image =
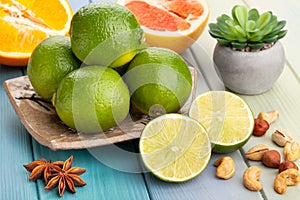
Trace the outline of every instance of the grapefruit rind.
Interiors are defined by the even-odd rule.
[[[200,36],[206,27],[210,13],[209,7],[205,0],[197,0],[203,7],[203,11],[202,15],[197,18],[199,19],[191,19],[190,20],[188,16],[185,20],[191,24],[190,28],[186,30],[170,31],[161,31],[150,29],[141,24],[142,29],[143,27],[145,37],[146,39],[146,43],[150,46],[168,48],[173,50],[177,52],[177,53],[181,53],[192,45]],[[159,8],[163,8],[157,3],[161,1],[157,1],[142,0],[151,5],[153,5]],[[125,5],[132,0],[117,0],[117,4]]]

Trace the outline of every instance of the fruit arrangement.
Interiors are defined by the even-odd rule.
[[[244,145],[250,138],[252,134],[257,135],[261,128],[256,120],[262,120],[268,124],[265,119],[266,115],[261,114],[261,119],[254,119],[251,110],[244,100],[232,93],[223,91],[212,91],[201,94],[191,104],[188,116],[175,114],[184,104],[190,96],[192,85],[192,78],[186,62],[175,52],[166,48],[148,47],[144,40],[144,31],[134,14],[134,1],[123,6],[118,4],[102,2],[91,3],[79,9],[72,18],[70,30],[70,37],[62,36],[51,37],[43,41],[35,48],[28,64],[28,76],[36,92],[44,99],[52,102],[58,116],[68,127],[85,134],[94,133],[101,133],[117,126],[128,116],[131,108],[154,119],[149,122],[141,133],[140,142],[140,152],[146,167],[156,176],[165,181],[180,182],[188,180],[200,174],[206,167],[209,162],[212,151],[218,153],[228,153],[236,150]],[[231,158],[223,158],[215,162],[218,171],[223,171],[223,167]],[[227,179],[231,178],[235,172],[233,167],[229,172],[218,176]],[[177,5],[169,5],[175,9]],[[187,168],[191,170],[181,170]]]
[[[28,64],[28,76],[36,92],[44,99],[52,102],[57,114],[64,124],[77,131],[86,134],[106,131],[119,125],[130,113],[132,109],[153,119],[143,129],[140,139],[140,149],[144,163],[155,175],[163,180],[177,182],[189,180],[202,172],[209,162],[212,148],[214,152],[232,152],[245,144],[251,136],[254,123],[253,117],[250,109],[242,99],[232,93],[221,91],[207,92],[195,99],[190,108],[189,116],[175,114],[185,103],[189,97],[192,89],[192,79],[190,71],[186,62],[179,54],[170,49],[158,47],[147,47],[144,38],[144,30],[131,10],[125,6],[117,4],[104,2],[94,2],[83,7],[76,12],[72,19],[70,29],[70,37],[62,36],[51,37],[41,42],[34,50]],[[180,170],[185,167],[187,158],[191,171]],[[238,127],[238,131],[232,129],[233,126]],[[176,4],[170,6],[176,9]],[[240,118],[234,116],[244,116]]]
[[[134,14],[126,7],[118,4],[105,2],[93,2],[79,9],[72,18],[70,29],[70,37],[62,36],[51,37],[41,42],[34,50],[28,64],[28,77],[35,91],[44,99],[52,102],[58,116],[67,126],[77,131],[85,133],[96,133],[106,131],[120,124],[128,115],[131,106],[138,112],[153,117],[167,113],[176,112],[184,105],[190,95],[192,87],[192,77],[187,64],[179,54],[169,49],[156,47],[147,47],[144,38],[144,33]]]
[[[240,148],[249,141],[252,135],[259,137],[264,135],[272,122],[279,116],[277,112],[260,113],[256,120],[250,108],[244,100],[231,92],[221,91],[210,91],[202,94],[193,100],[187,115],[177,114],[178,110],[183,106],[189,97],[192,89],[192,78],[187,64],[183,58],[178,54],[187,48],[198,38],[206,24],[209,13],[208,7],[202,0],[196,1],[161,1],[150,2],[146,1],[119,1],[115,3],[100,2],[90,3],[77,11],[70,22],[70,36],[54,36],[41,41],[34,49],[29,61],[27,70],[30,81],[36,92],[45,100],[52,103],[58,116],[66,126],[84,134],[95,133],[100,134],[117,126],[129,116],[132,109],[144,115],[148,115],[151,120],[145,127],[141,133],[139,146],[142,160],[147,168],[157,177],[165,181],[174,182],[181,182],[189,180],[197,176],[204,171],[210,161],[212,152],[217,153],[230,153]],[[272,136],[273,141],[280,146],[284,146],[285,161],[281,162],[279,152],[270,149],[265,145],[255,147],[246,152],[245,156],[251,160],[260,161],[267,167],[279,169],[279,173],[274,182],[274,188],[279,194],[285,193],[288,176],[296,177],[290,185],[294,185],[300,183],[300,176],[297,166],[292,162],[300,157],[300,145],[292,140],[291,136],[284,131],[278,130]],[[233,177],[236,167],[233,159],[227,155],[214,161],[217,177],[226,180]],[[243,176],[244,186],[250,190],[262,190],[262,185],[259,181],[261,169],[254,166],[247,169]],[[148,9],[158,14],[166,15],[179,26],[170,27],[166,24],[149,24],[149,19],[143,15]],[[183,3],[194,8],[187,11],[178,9]],[[169,31],[174,31],[175,37],[167,37],[163,34]],[[298,149],[296,156],[291,149]],[[174,14],[168,13],[167,8]],[[285,189],[280,186],[286,184]],[[157,47],[161,45],[168,48]]]

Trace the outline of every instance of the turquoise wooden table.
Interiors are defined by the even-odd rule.
[[[249,104],[256,116],[261,111],[267,111],[275,109],[280,112],[280,117],[263,138],[252,137],[248,143],[241,149],[229,154],[235,161],[237,170],[233,178],[226,181],[215,178],[215,168],[212,163],[217,158],[224,155],[213,154],[211,161],[205,171],[198,177],[190,181],[178,184],[162,182],[149,173],[143,170],[143,166],[139,159],[137,146],[138,140],[129,141],[115,145],[111,145],[89,149],[75,150],[54,151],[41,145],[30,136],[18,118],[3,88],[0,88],[0,167],[1,171],[0,180],[0,200],[12,200],[59,199],[57,190],[45,191],[43,181],[32,182],[28,178],[29,174],[22,165],[43,157],[52,160],[66,160],[70,155],[74,156],[74,166],[87,167],[87,172],[81,176],[87,182],[87,186],[76,188],[77,192],[73,194],[66,191],[62,199],[118,199],[140,200],[153,199],[196,199],[207,200],[228,199],[233,200],[242,199],[246,200],[265,199],[275,200],[279,199],[290,200],[300,199],[300,186],[290,187],[285,195],[278,195],[273,188],[273,181],[278,170],[268,169],[258,162],[250,162],[244,158],[244,152],[256,144],[263,143],[269,144],[272,149],[277,149],[282,152],[270,139],[271,133],[276,129],[281,127],[289,130],[294,136],[296,141],[300,141],[300,63],[299,50],[300,42],[299,38],[300,32],[299,24],[300,14],[300,2],[295,0],[266,0],[262,1],[248,0],[228,0],[224,1],[214,0],[207,0],[211,10],[210,21],[215,21],[216,17],[225,12],[229,13],[233,5],[240,4],[250,7],[256,7],[262,11],[272,10],[280,19],[288,20],[287,28],[289,32],[282,42],[286,51],[286,64],[282,75],[271,90],[261,95],[251,96],[242,96]],[[212,52],[216,41],[209,36],[206,30],[196,44],[182,54],[198,70],[198,94],[209,90],[224,89],[223,84],[219,82],[212,63]],[[242,174],[249,165],[257,165],[262,168],[261,182],[263,183],[263,190],[259,192],[251,192],[243,187]],[[14,67],[0,66],[0,82],[27,74],[25,67]],[[74,11],[90,2],[87,0],[69,0]],[[300,159],[296,162],[300,167]]]

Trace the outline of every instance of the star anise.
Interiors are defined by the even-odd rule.
[[[30,176],[29,177],[30,180],[36,180],[43,177],[46,184],[53,172],[60,170],[64,163],[65,162],[59,161],[51,162],[50,160],[46,161],[46,159],[42,158],[42,159],[34,161],[26,165],[22,165],[26,168],[27,171],[31,172]]]
[[[78,176],[82,174],[87,170],[85,168],[73,167],[72,168],[73,156],[72,156],[66,160],[63,165],[63,167],[56,171],[52,176],[48,183],[45,187],[46,190],[50,190],[58,186],[58,191],[60,196],[62,196],[63,195],[66,188],[67,187],[72,193],[76,193],[75,186],[77,186],[81,187],[87,184]]]

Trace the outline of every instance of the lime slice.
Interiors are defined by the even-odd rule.
[[[254,126],[254,118],[251,110],[245,101],[238,96],[232,93],[224,91],[210,91],[200,95],[192,102],[189,113],[190,117],[195,119],[203,125],[206,129],[208,133],[210,139],[213,146],[213,152],[220,153],[227,153],[236,150],[244,145],[251,137]]]
[[[146,126],[141,135],[139,146],[142,159],[146,167],[157,177],[162,180],[172,182],[181,182],[189,180],[200,174],[206,167],[209,162],[211,155],[211,145],[205,128],[195,120],[183,115],[177,114],[165,114],[150,121]]]

